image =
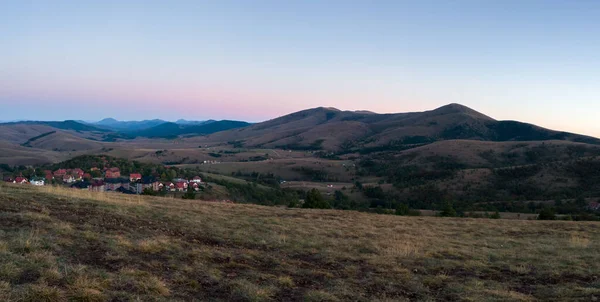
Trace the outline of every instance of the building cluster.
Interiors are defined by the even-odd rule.
[[[162,191],[171,192],[186,192],[191,187],[197,192],[204,184],[200,176],[196,176],[191,179],[186,179],[178,178],[171,181],[160,181],[152,176],[144,176],[140,173],[132,173],[127,177],[123,177],[119,168],[113,167],[102,170],[104,177],[95,177],[79,168],[71,169],[59,169],[55,171],[48,170],[44,171],[45,177],[41,177],[35,176],[30,179],[21,176],[13,178],[5,178],[4,181],[17,184],[29,184],[39,186],[43,186],[56,180],[75,189],[95,191],[96,192],[119,192],[129,194],[140,194],[147,190],[158,192]],[[99,171],[99,168],[92,168],[91,171]]]

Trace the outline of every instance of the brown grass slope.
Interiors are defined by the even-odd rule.
[[[15,144],[23,144],[29,139],[52,131],[56,131],[58,129],[48,126],[44,125],[18,124],[0,124],[0,141],[4,141],[9,142]]]
[[[27,145],[34,148],[58,151],[81,151],[101,149],[106,144],[103,143],[76,136],[70,133],[63,131],[57,131],[53,133],[34,140],[27,143]]]
[[[451,104],[430,111],[392,114],[377,114],[359,111],[341,111],[334,108],[315,108],[298,112],[241,129],[221,132],[196,140],[206,142],[220,142],[243,141],[246,146],[271,148],[278,147],[310,147],[321,141],[323,149],[336,150],[346,142],[367,146],[381,146],[392,142],[409,143],[415,141],[426,142],[455,139],[462,139],[490,141],[564,140],[600,144],[600,140],[580,135],[550,130],[529,124],[512,121],[498,121],[463,105]]]
[[[0,141],[0,163],[7,164],[12,166],[17,165],[30,165],[41,164],[60,161],[66,159],[66,156],[57,152],[33,148],[28,148],[18,145]]]
[[[600,240],[600,223],[590,223],[459,219],[401,217],[329,210],[305,210],[204,202],[94,193],[52,188],[35,188],[28,186],[0,185],[0,301],[192,301],[361,301],[456,300],[479,301],[589,300],[600,295],[600,256],[597,252]]]

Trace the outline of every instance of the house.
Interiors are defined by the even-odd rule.
[[[105,178],[120,178],[121,176],[119,168],[113,167],[115,168],[110,168],[105,171]]]
[[[154,179],[156,178],[150,177],[144,177],[136,182],[135,187],[137,193],[140,194],[146,189],[150,189],[153,191],[159,191],[160,187],[159,182]]]
[[[51,182],[54,178],[52,171],[46,170],[48,171],[44,171],[45,173],[45,178],[46,182]]]
[[[600,203],[598,202],[590,202],[588,206],[589,209],[595,211],[600,210]]]
[[[14,181],[15,180],[11,177],[4,177],[3,180],[5,182],[13,183]]]
[[[131,182],[135,182],[141,179],[142,179],[142,175],[138,173],[133,173],[131,174],[130,175],[130,180]]]
[[[75,178],[71,175],[64,175],[62,178],[63,182],[66,183],[71,183],[75,182]]]
[[[196,183],[202,183],[202,181],[201,177],[197,176],[196,176],[189,182]]]
[[[40,186],[44,186],[45,184],[45,180],[44,178],[35,176],[36,177],[31,178],[30,183],[31,185]]]
[[[55,178],[59,178],[59,179],[63,177],[63,176],[67,174],[67,170],[65,169],[59,169],[55,171],[54,170],[54,174],[53,172]]]
[[[76,168],[71,171],[71,175],[77,180],[81,180],[85,174],[83,170],[78,168]]]
[[[188,184],[187,182],[179,181],[180,182],[175,182],[174,185],[176,191],[183,192],[187,190],[188,188]]]
[[[92,179],[92,177],[90,173],[84,173],[83,178],[84,179],[88,180],[91,179]]]
[[[163,183],[159,183],[158,186],[159,190],[174,191],[175,191],[175,184],[171,182],[167,182]]]
[[[108,178],[104,180],[105,184],[105,187],[106,191],[115,191],[119,188],[123,187],[125,189],[129,190],[130,188],[129,181],[128,179],[120,178]]]
[[[16,177],[13,182],[13,183],[18,184],[27,184],[27,182],[28,182],[26,178],[22,177]]]
[[[190,183],[190,184],[195,191],[199,191],[200,189],[200,184],[196,182],[194,182]]]
[[[97,181],[93,181],[89,187],[88,187],[90,191],[97,192],[104,192],[105,190],[105,185],[104,181],[100,180],[95,180]]]

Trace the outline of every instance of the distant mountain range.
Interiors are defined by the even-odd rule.
[[[421,145],[450,140],[489,141],[495,142],[540,141],[555,140],[600,145],[600,140],[592,137],[547,129],[530,124],[514,121],[499,121],[472,109],[458,104],[450,104],[430,111],[392,114],[381,114],[365,111],[343,111],[333,108],[320,107],[300,111],[267,121],[255,124],[239,121],[221,120],[193,121],[183,120],[168,122],[160,119],[137,121],[119,121],[110,117],[97,122],[63,121],[27,121],[0,124],[0,139],[27,147],[34,147],[46,142],[45,149],[52,145],[51,141],[65,141],[64,145],[55,145],[53,149],[62,150],[71,145],[95,148],[98,142],[112,142],[120,140],[131,140],[139,137],[168,139],[185,138],[189,142],[232,143],[253,148],[277,148],[303,150],[356,151],[372,148],[390,148],[401,149],[407,146]],[[81,150],[81,147],[72,148],[67,150]],[[84,142],[71,143],[77,140],[87,140]]]
[[[0,141],[3,137],[11,137],[14,142],[22,143],[23,139],[27,139],[21,135],[27,132],[36,135],[43,135],[53,131],[52,135],[47,134],[51,138],[61,134],[54,131],[59,130],[74,131],[69,135],[76,135],[83,136],[89,139],[104,141],[114,141],[118,139],[133,139],[137,137],[158,138],[174,138],[184,135],[191,136],[205,135],[220,131],[228,130],[252,125],[246,122],[225,120],[219,121],[214,120],[198,121],[179,120],[176,122],[170,122],[158,119],[138,121],[121,121],[111,118],[106,118],[97,122],[90,122],[69,120],[65,121],[21,121],[4,123],[0,123],[0,126],[5,126],[0,131]],[[6,131],[3,136],[2,130]]]
[[[172,123],[167,121],[159,119],[136,121],[120,121],[113,118],[106,118],[100,121],[89,123],[88,124],[103,128],[112,130],[129,132],[136,131],[153,128],[160,125],[165,124]],[[201,125],[210,123],[215,122],[215,120],[199,121],[190,121],[182,119],[176,121],[175,124],[184,125]]]

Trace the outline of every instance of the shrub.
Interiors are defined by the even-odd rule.
[[[538,220],[555,220],[556,218],[554,209],[549,207],[547,207],[542,209],[538,216]]]
[[[303,205],[303,208],[330,209],[331,207],[328,201],[325,200],[321,194],[317,189],[311,189],[307,194],[307,196]]]
[[[442,211],[439,215],[441,217],[456,217],[457,215],[457,213],[450,202],[446,202]]]

